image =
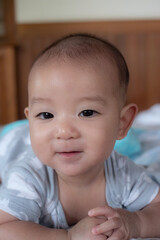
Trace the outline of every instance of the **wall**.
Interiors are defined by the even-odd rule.
[[[146,19],[160,19],[160,0],[15,0],[16,22],[19,23],[27,23],[50,22],[72,21],[105,20],[113,20]]]

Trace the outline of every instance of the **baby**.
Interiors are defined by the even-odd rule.
[[[29,102],[25,112],[29,122],[29,130],[27,125],[17,128],[9,133],[1,140],[0,149],[0,162],[3,163],[2,182],[0,189],[0,240],[44,240],[102,240],[106,239],[113,240],[126,240],[139,237],[160,237],[159,217],[160,213],[160,195],[159,186],[144,172],[143,168],[137,166],[127,158],[113,151],[115,140],[125,138],[137,112],[137,107],[134,103],[126,105],[126,95],[129,78],[128,68],[122,55],[114,46],[106,41],[95,36],[84,34],[75,34],[63,38],[54,43],[42,52],[35,61],[29,74],[28,87]]]

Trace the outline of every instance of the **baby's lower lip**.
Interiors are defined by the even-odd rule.
[[[59,152],[58,154],[65,157],[71,157],[76,155],[80,153],[80,151],[73,151],[69,152]]]

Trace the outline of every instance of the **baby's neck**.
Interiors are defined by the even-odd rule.
[[[59,186],[63,187],[67,187],[72,188],[79,191],[84,188],[84,189],[91,188],[89,187],[96,185],[94,184],[101,183],[105,177],[105,173],[104,164],[102,164],[102,165],[98,167],[92,171],[86,172],[85,174],[77,176],[66,176],[58,174],[57,173],[57,177],[59,185]]]
[[[104,171],[103,171],[96,176],[94,180],[89,182],[85,182],[86,186],[85,184],[84,186],[84,181],[82,181],[83,185],[76,181],[76,184],[71,184],[72,182],[67,183],[59,179],[59,199],[63,208],[68,224],[70,225],[74,224],[83,218],[87,216],[89,210],[98,206],[102,206],[106,205],[106,191],[105,193],[106,185],[106,181]]]

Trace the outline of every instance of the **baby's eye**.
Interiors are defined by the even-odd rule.
[[[54,117],[54,115],[48,112],[44,112],[40,113],[36,116],[39,118],[45,120],[45,119],[49,119]]]
[[[97,114],[99,113],[93,110],[88,109],[90,110],[85,110],[80,113],[80,116],[83,117],[91,117],[95,115],[96,114]]]

